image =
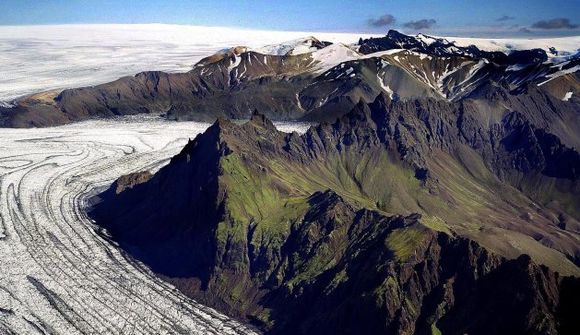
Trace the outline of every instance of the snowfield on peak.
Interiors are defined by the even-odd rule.
[[[263,54],[280,56],[287,55],[298,55],[317,51],[319,49],[313,45],[319,43],[320,43],[316,38],[312,37],[305,38],[301,38],[288,41],[278,44],[273,44],[253,49],[253,51]]]
[[[336,43],[316,51],[312,53],[312,59],[318,63],[315,66],[315,70],[318,72],[324,72],[341,63],[353,60],[360,59],[361,55],[357,52],[346,45],[340,43]]]

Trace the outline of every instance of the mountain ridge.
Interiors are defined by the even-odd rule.
[[[394,110],[388,97],[383,95],[369,105],[361,103],[334,123],[311,127],[304,135],[280,133],[266,117],[256,113],[242,126],[221,118],[203,134],[198,136],[153,177],[124,178],[130,187],[116,184],[100,196],[90,214],[127,251],[150,266],[157,273],[189,295],[232,316],[249,320],[269,333],[329,333],[386,332],[500,332],[523,333],[565,332],[562,326],[574,321],[561,316],[571,311],[561,305],[563,291],[577,289],[577,278],[563,277],[531,260],[551,254],[559,256],[547,263],[577,277],[580,269],[553,247],[575,255],[574,244],[565,238],[548,242],[554,235],[578,235],[578,224],[573,214],[565,214],[567,227],[559,226],[549,218],[561,212],[538,202],[530,208],[529,197],[512,186],[521,174],[534,177],[543,186],[544,165],[497,165],[497,159],[484,158],[481,167],[474,163],[486,150],[477,151],[477,141],[465,138],[475,149],[467,149],[460,138],[448,136],[444,126],[434,132],[421,129],[430,123],[439,124],[432,112],[447,118],[448,114],[438,108],[425,110]],[[505,121],[507,132],[498,137],[499,144],[514,131],[536,137],[523,122]],[[556,179],[576,186],[570,189],[572,199],[577,199],[578,175],[561,173]],[[533,258],[505,250],[512,238],[518,241]],[[527,157],[528,152],[515,150],[513,158]],[[487,314],[469,301],[489,307]],[[540,145],[535,154],[549,158]],[[457,172],[441,171],[440,162]],[[533,242],[517,236],[537,237]],[[519,293],[530,300],[515,298]],[[135,180],[147,180],[134,186]]]

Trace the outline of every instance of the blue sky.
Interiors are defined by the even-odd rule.
[[[56,24],[71,23],[158,23],[237,27],[280,30],[336,31],[345,32],[384,32],[391,28],[412,32],[420,31],[432,33],[473,36],[491,36],[514,35],[545,36],[580,35],[580,0],[440,0],[372,1],[350,0],[298,0],[280,1],[270,0],[234,1],[202,0],[100,0],[0,0],[0,25]]]

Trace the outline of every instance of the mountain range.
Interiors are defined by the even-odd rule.
[[[522,110],[531,114],[546,114],[542,128],[548,127],[566,140],[571,136],[563,133],[576,133],[579,122],[577,113],[580,63],[578,55],[560,52],[554,49],[515,50],[508,53],[483,51],[474,46],[463,47],[445,39],[423,35],[409,36],[390,30],[387,36],[362,40],[356,45],[333,44],[311,37],[256,49],[237,47],[223,50],[200,61],[187,73],[146,72],[98,86],[39,93],[15,101],[13,106],[0,108],[0,125],[7,127],[38,127],[56,125],[92,118],[143,113],[161,114],[172,120],[214,121],[218,117],[247,119],[256,108],[273,120],[331,121],[348,111],[361,100],[369,104],[381,93],[385,93],[393,100],[401,102],[432,99],[451,103],[458,108],[476,108],[493,115]],[[560,129],[562,122],[572,129]]]

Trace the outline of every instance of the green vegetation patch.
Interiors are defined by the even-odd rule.
[[[276,177],[290,189],[299,194],[309,195],[315,192],[331,189],[348,201],[360,207],[382,211],[387,214],[407,214],[421,211],[417,199],[432,198],[415,177],[413,170],[403,166],[398,162],[388,157],[387,153],[383,150],[362,153],[354,149],[350,150],[346,149],[341,154],[327,157],[323,160],[314,160],[307,165],[280,160],[272,160],[270,167]]]
[[[410,227],[408,228],[402,228],[394,230],[386,239],[386,245],[394,254],[398,261],[405,261],[411,257],[415,252],[415,251],[424,241],[427,235],[425,229],[420,227]]]
[[[381,306],[385,304],[387,297],[393,304],[398,305],[400,302],[400,297],[398,285],[397,281],[394,277],[388,276],[381,284],[381,285],[374,290],[373,294],[375,298],[377,305]]]
[[[431,323],[431,331],[432,335],[442,335],[442,333],[438,328],[434,322],[432,325]]]
[[[445,233],[449,235],[453,235],[449,227],[445,221],[441,218],[437,216],[431,216],[425,215],[421,218],[420,222],[425,226],[436,231]]]
[[[276,183],[271,174],[251,168],[237,154],[231,154],[222,158],[221,165],[223,173],[220,180],[226,193],[226,208],[231,222],[219,224],[218,229],[218,237],[221,241],[231,235],[236,241],[245,240],[251,223],[256,226],[251,243],[259,245],[274,243],[276,245],[283,242],[289,233],[292,223],[300,219],[309,208],[308,199],[309,195],[297,196],[280,191],[280,187],[275,187]]]

